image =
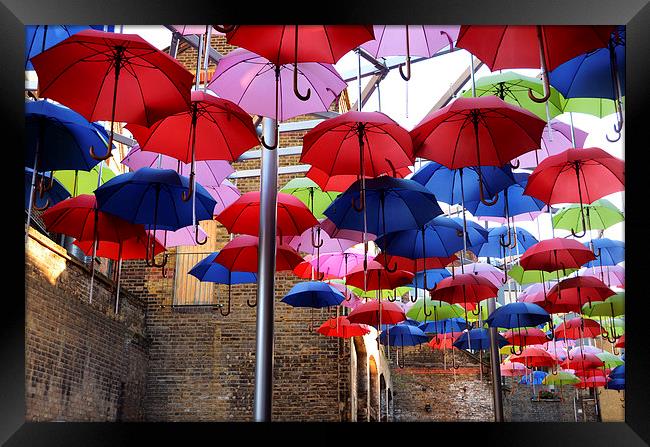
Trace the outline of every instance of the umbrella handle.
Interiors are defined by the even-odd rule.
[[[385,158],[385,160],[390,167],[392,172],[392,177],[397,178],[398,176],[397,171],[394,165],[389,158]]]
[[[396,295],[393,296],[391,300],[391,296],[390,293],[389,293],[387,298],[389,302],[395,302],[397,299]]]
[[[198,229],[199,231],[199,227],[197,224],[195,227],[195,241],[197,245],[204,245],[207,243],[208,239],[207,234],[205,238],[201,243],[199,240],[199,234]]]
[[[194,192],[194,180],[193,182],[194,172],[190,173],[189,185],[188,192],[182,191],[182,195],[181,197],[184,202],[185,202],[189,201],[192,196]]]
[[[325,277],[325,273],[323,272],[318,272],[318,278],[315,279],[318,281],[323,281],[324,277]]]
[[[541,98],[535,97],[532,89],[530,87],[528,90],[528,95],[531,100],[537,103],[543,103],[547,101],[550,97],[551,92],[550,87],[546,62],[544,43],[541,26],[537,24],[537,33],[538,41],[540,52],[540,62],[545,91],[545,95]]]
[[[311,237],[311,243],[313,248],[319,248],[323,246],[324,242],[324,241],[320,236],[320,227],[319,225],[317,232],[318,230],[318,235],[317,239],[320,239],[320,242],[318,243],[315,242],[314,235],[313,227],[312,226]]]
[[[580,202],[580,211],[583,230],[581,233],[576,233],[572,227],[571,234],[575,237],[580,238],[586,235],[586,231],[587,227],[586,224],[583,204],[581,187],[580,180],[580,165],[576,162],[575,166],[576,176],[578,184],[578,190]]]
[[[276,143],[273,145],[268,145],[265,141],[264,136],[261,136],[260,142],[263,147],[269,150],[273,150],[277,149],[278,145],[278,144],[277,140]]]
[[[499,196],[498,192],[495,196],[493,201],[490,201],[486,200],[485,195],[483,189],[483,182],[482,175],[480,171],[480,167],[479,166],[478,173],[479,188],[480,194],[480,202],[487,206],[491,206],[495,205],[498,201]]]
[[[108,147],[111,147],[107,145],[107,153],[103,156],[97,156],[94,150],[94,146],[90,146],[89,151],[90,156],[95,160],[100,161],[104,161],[109,159],[112,155],[110,150],[108,150]],[[113,138],[112,133],[111,131],[110,141],[111,145]]]
[[[229,283],[228,288],[228,309],[226,313],[223,312],[223,308],[220,308],[220,312],[223,317],[228,316],[231,312],[231,286]]]
[[[398,269],[398,267],[396,262],[393,262],[393,267],[390,267],[389,264],[386,252],[384,252],[384,261],[385,263],[384,268],[387,272],[392,273],[396,272]]]
[[[441,30],[440,33],[440,34],[445,36],[447,39],[449,43],[449,48],[450,46],[449,52],[451,52],[455,50],[453,43],[453,41],[449,34],[445,31]]]
[[[39,193],[41,198],[43,198],[43,194],[48,191],[53,190],[52,189],[54,185],[54,176],[53,178],[54,173],[52,172],[48,182],[46,184],[45,179],[45,175],[41,176],[41,180],[39,188]]]
[[[521,355],[523,352],[523,346],[519,345],[518,344],[519,349],[516,349],[516,347],[511,348],[512,353],[515,355]]]
[[[503,235],[500,236],[499,241],[500,246],[506,248],[510,247],[512,243],[512,239],[509,227],[507,233],[508,237],[508,241],[507,243],[503,242],[505,241],[505,236]]]
[[[621,138],[621,134],[620,130],[617,130],[617,126],[615,125],[614,124],[614,129],[618,136],[613,139],[610,138],[606,133],[606,137],[607,141],[612,142],[612,143],[615,142],[619,141]]]
[[[399,71],[400,75],[404,81],[409,81],[411,78],[410,54],[409,32],[408,25],[405,25],[406,37],[405,41],[406,45],[406,73],[405,75],[402,69],[403,67],[401,64],[399,67]]]
[[[256,307],[257,306],[257,302],[256,302],[252,304],[251,303],[249,298],[247,298],[247,305],[252,308]]]
[[[302,101],[308,101],[311,96],[311,90],[312,89],[308,88],[305,95],[301,94],[298,89],[298,65],[296,60],[293,66],[294,70],[293,79],[293,88],[295,96]],[[297,32],[296,34],[296,41],[297,39]],[[296,54],[297,52],[297,45],[296,47]]]
[[[611,337],[609,332],[607,331],[605,331],[600,335],[610,343],[614,344],[620,337],[621,336],[615,336]]]
[[[37,206],[35,200],[32,206],[34,210],[41,211],[43,211],[47,209],[50,205],[50,199],[48,198],[47,197],[45,205],[42,207]]]
[[[460,369],[460,365],[456,365],[455,359],[455,355],[452,355],[452,366],[454,370],[456,370]],[[454,353],[453,349],[455,348],[452,345],[452,353]]]
[[[237,25],[217,25],[213,24],[212,27],[219,32],[226,34],[231,32],[237,28]]]
[[[546,71],[544,71],[543,74],[543,80],[547,90],[547,92],[542,98],[538,98],[534,96],[533,90],[529,87],[528,94],[529,98],[533,101],[537,103],[543,103],[547,101],[550,97],[551,93]]]
[[[510,164],[511,169],[518,169],[520,166],[520,160],[518,159],[516,159],[516,164],[511,161],[509,164]]]
[[[355,197],[351,197],[351,203],[354,210],[358,212],[362,212],[364,210],[365,206],[365,201],[363,195],[363,191],[360,195],[359,200],[359,204],[358,206]]]

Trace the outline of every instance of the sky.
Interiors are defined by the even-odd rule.
[[[471,54],[461,48],[450,53],[424,61],[412,64],[412,77],[408,83],[402,80],[397,70],[393,70],[380,84],[381,110],[409,131],[430,112],[433,105],[468,66],[471,61]],[[614,114],[601,119],[587,114],[573,113],[573,124],[589,134],[585,142],[585,147],[598,147],[615,156],[624,159],[624,137],[616,143],[610,143],[606,138],[606,134],[613,135]],[[167,47],[171,41],[171,32],[162,26],[140,26],[124,25],[123,33],[138,34],[159,49]],[[544,240],[552,236],[549,214],[539,217],[541,236],[538,232],[537,222],[522,222],[517,225]],[[335,66],[339,73],[356,73],[358,61],[355,53],[347,53]],[[604,237],[620,240],[624,240],[624,226],[621,222],[605,230]],[[375,91],[362,110],[367,111],[379,110],[379,94]],[[354,80],[348,83],[348,92],[351,104],[358,98],[358,83]],[[624,193],[618,193],[605,197],[620,209],[624,208]],[[539,75],[539,70],[510,70],[523,75],[534,77]],[[475,79],[491,74],[489,69],[484,66],[475,73]],[[566,123],[570,123],[570,115],[566,113],[555,118]],[[557,230],[557,236],[564,236],[568,234],[565,230]],[[369,66],[369,62],[362,59],[362,67]],[[581,241],[588,241],[588,234]],[[472,89],[469,83],[464,89]],[[366,77],[361,84],[368,82]],[[598,237],[594,230],[593,236]],[[490,226],[497,225],[491,222]],[[420,166],[416,163],[416,169]]]

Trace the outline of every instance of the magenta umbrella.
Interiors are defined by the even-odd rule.
[[[597,278],[606,283],[608,287],[624,288],[625,274],[625,268],[619,265],[615,265],[613,266],[603,266],[602,268],[597,266],[584,268],[580,269],[579,276],[592,276]]]
[[[332,103],[348,85],[331,64],[313,62],[297,63],[297,84],[299,90],[311,89],[312,93],[307,99],[299,98],[294,92],[294,64],[276,65],[265,58],[240,47],[221,59],[208,85],[208,89],[220,96],[236,103],[249,113],[276,119],[279,122],[304,114],[327,111]]]
[[[207,25],[171,25],[176,31],[183,35],[197,35],[201,34],[201,35],[205,34]],[[223,33],[217,32],[214,28],[210,31],[216,35],[223,35]]]
[[[172,169],[184,176],[189,176],[191,171],[191,164],[182,162],[170,156],[161,154],[154,152],[142,150],[139,145],[134,145],[121,162],[133,171],[137,170],[143,167],[162,169]],[[195,161],[195,170],[196,182],[204,186],[219,186],[229,176],[235,172],[234,168],[225,160],[205,160],[205,161]]]
[[[181,246],[194,246],[198,245],[195,239],[195,234],[194,225],[184,227],[174,231],[156,230],[155,234],[156,236],[156,240],[162,244],[166,248]],[[203,240],[207,239],[207,235],[203,229],[198,225],[198,234],[203,236]],[[155,233],[152,231],[147,231],[152,235]]]
[[[461,26],[402,25],[373,25],[375,40],[364,43],[360,46],[374,57],[393,56],[406,56],[406,74],[399,68],[400,74],[407,82],[410,78],[410,56],[430,57],[446,46],[453,47],[453,42],[457,39]]]
[[[309,261],[313,266],[319,266],[319,271],[327,275],[331,275],[340,278],[346,277],[349,271],[363,262],[364,256],[363,252],[353,251],[343,253],[324,253],[319,256],[314,258]],[[374,259],[374,257],[368,256],[369,261]]]
[[[330,282],[328,284],[342,293],[346,299],[341,302],[341,306],[347,307],[351,309],[355,309],[359,305],[365,301],[362,299],[348,288],[346,285],[338,283]]]
[[[241,193],[233,183],[226,179],[222,181],[220,185],[216,186],[212,185],[204,187],[208,192],[217,202],[212,215],[216,216],[222,212],[226,208],[239,199]]]
[[[513,216],[510,217],[510,220],[516,222],[533,221],[541,215],[545,213],[544,211],[536,211],[532,212],[528,212]],[[476,217],[478,221],[494,222],[502,224],[506,224],[507,220],[505,217],[489,216],[482,216],[480,217]]]
[[[485,263],[472,263],[464,265],[466,273],[472,273],[483,277],[487,279],[498,288],[506,283],[506,276],[504,272],[497,268],[489,264]]]
[[[546,342],[542,345],[543,349],[551,353],[560,360],[562,361],[566,359],[569,348],[573,348],[576,344],[575,340],[567,339],[561,340],[554,340]]]
[[[310,228],[301,234],[302,235],[292,237],[289,245],[298,251],[313,255],[317,255],[317,252],[324,253],[333,253],[342,252],[355,245],[358,243],[357,241],[339,238],[331,238],[325,231],[315,232],[318,236],[319,244],[316,248],[312,243],[314,235],[312,233],[313,229]]]
[[[554,118],[551,122],[552,138],[549,134],[547,124],[542,135],[541,148],[535,151],[528,152],[520,156],[513,160],[513,165],[522,168],[534,168],[543,160],[551,155],[555,155],[568,149],[574,147],[583,147],[585,141],[588,135],[586,132],[574,126],[575,145],[572,143],[571,126],[568,125]]]
[[[337,228],[335,224],[328,218],[327,218],[320,222],[320,226],[322,230],[327,233],[330,237],[335,238],[351,240],[359,243],[363,243],[363,232],[354,230],[345,229],[341,229]],[[375,240],[377,238],[376,235],[370,233],[366,233],[366,240],[371,241]]]

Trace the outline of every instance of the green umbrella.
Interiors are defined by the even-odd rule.
[[[585,304],[582,308],[583,315],[590,317],[617,317],[625,314],[625,292],[622,292],[609,297],[603,301],[599,302],[594,302],[590,304]]]
[[[70,192],[73,197],[83,194],[93,194],[98,187],[99,165],[97,165],[89,171],[64,170],[55,172],[54,177]],[[102,166],[101,184],[105,183],[116,176],[116,174],[106,166]]]
[[[439,300],[433,300],[430,298],[426,298],[426,310],[424,306],[425,306],[424,298],[419,298],[407,312],[406,316],[411,319],[418,321],[435,321],[452,318],[465,318],[465,311],[460,305],[447,303]]]
[[[482,300],[477,304],[476,309],[472,311],[468,311],[468,321],[473,322],[479,320],[479,309],[480,307],[481,320],[485,322],[489,315],[487,300]],[[495,308],[501,307],[501,304],[495,301]]]
[[[545,385],[555,385],[559,386],[576,384],[582,381],[577,376],[571,373],[564,371],[559,371],[555,374],[549,374],[543,379],[542,384]]]
[[[592,230],[599,229],[606,229],[617,223],[624,221],[624,215],[618,208],[609,201],[605,199],[599,199],[589,205],[583,205],[586,215],[588,229]],[[580,206],[579,204],[572,204],[563,208],[556,214],[552,218],[554,228],[558,229],[572,230],[576,233],[581,233],[583,230]]]
[[[576,269],[566,269],[555,272],[548,272],[537,270],[524,270],[519,264],[516,264],[508,271],[508,275],[520,284],[524,285],[549,281],[557,280],[558,275],[562,278],[578,270]]]
[[[303,202],[312,212],[317,219],[325,218],[324,211],[336,198],[341,193],[337,192],[325,192],[312,180],[306,177],[292,179],[279,191],[293,195]]]
[[[604,367],[607,369],[612,369],[616,367],[624,364],[624,361],[617,356],[607,351],[604,351],[595,355],[604,362]]]
[[[615,103],[616,102],[610,99],[598,98],[571,98],[569,99],[563,98],[562,103],[562,108],[563,112],[575,112],[589,114],[601,118],[616,113]]]
[[[381,298],[392,298],[396,294],[398,298],[411,290],[407,287],[398,287],[396,290],[390,289],[381,290]],[[362,298],[376,298],[377,294],[377,290],[368,291],[364,291],[356,287],[350,285],[346,285],[353,293]],[[343,280],[335,280],[337,279],[331,281],[343,284]]]
[[[483,77],[476,80],[475,89],[477,97],[489,95],[497,96],[506,102],[523,108],[533,113],[545,121],[547,120],[546,109],[546,103],[538,103],[531,100],[528,94],[529,88],[543,96],[544,90],[543,84],[540,79],[520,75],[509,71],[502,73]],[[551,119],[563,113],[563,105],[565,100],[557,90],[551,87],[551,94],[548,101],[549,109],[549,114]],[[462,95],[465,97],[472,97],[472,91],[470,89]]]

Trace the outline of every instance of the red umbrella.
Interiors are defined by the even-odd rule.
[[[260,195],[259,191],[245,193],[238,199],[214,218],[226,227],[229,232],[238,234],[259,235]],[[294,196],[286,193],[277,193],[277,234],[281,237],[301,235],[300,234],[319,223],[304,203]]]
[[[606,386],[608,381],[607,377],[601,376],[590,376],[592,377],[581,378],[581,382],[574,385],[574,387],[579,388],[591,388],[602,387]]]
[[[594,320],[577,317],[563,322],[555,329],[554,334],[555,338],[575,339],[586,338],[593,338],[605,332],[600,324]]]
[[[579,371],[584,371],[599,368],[603,366],[604,362],[599,358],[595,354],[587,352],[581,352],[576,356],[574,355],[573,357],[565,359],[560,365],[561,368],[566,369],[571,368],[575,370],[577,375]]]
[[[367,325],[352,323],[344,316],[340,316],[336,318],[331,318],[324,322],[316,331],[317,332],[323,335],[332,337],[349,338],[357,336],[362,336],[370,333],[370,329]]]
[[[567,313],[573,311],[574,306],[567,303],[558,302],[557,300],[554,302],[549,301],[543,291],[538,291],[538,292],[527,294],[524,296],[517,299],[517,301],[521,302],[525,302],[537,304],[549,313]]]
[[[96,251],[96,256],[116,260],[147,259],[147,256],[151,257],[151,254],[147,255],[149,249],[147,246],[147,235],[144,229],[141,235],[119,242],[98,240]],[[92,252],[93,240],[77,240],[73,243],[80,248],[87,256],[91,256]],[[166,248],[157,240],[155,240],[154,256],[164,252]]]
[[[116,216],[98,210],[95,196],[91,194],[84,194],[61,201],[43,213],[42,218],[48,231],[54,233],[63,234],[79,240],[118,242],[142,235],[145,226],[138,224],[134,224]]]
[[[549,341],[545,333],[540,328],[518,328],[516,329],[511,329],[502,334],[506,339],[510,345],[525,346],[538,344],[542,344]]]
[[[232,25],[228,26],[218,26],[218,30],[226,32],[227,43],[244,48],[264,57],[277,66],[290,63],[294,63],[294,92],[300,99],[307,100],[310,96],[312,90],[308,89],[305,95],[299,93],[297,84],[298,78],[297,63],[302,62],[317,62],[334,64],[345,54],[352,49],[366,42],[375,39],[372,25]]]
[[[186,110],[190,103],[190,92],[194,76],[177,61],[164,52],[158,50],[138,35],[120,34],[86,29],[75,34],[33,58],[32,62],[38,75],[40,96],[53,99],[73,109],[90,121],[111,120],[111,129],[106,156],[97,157],[91,147],[91,154],[94,158],[104,160],[110,157],[113,138],[113,122],[118,121],[150,126],[157,121],[171,114]]]
[[[454,255],[447,257],[433,257],[414,259],[391,255],[381,256],[376,258],[381,265],[385,267],[388,265],[396,265],[397,270],[404,270],[413,273],[420,271],[434,269],[443,269],[458,258]]]
[[[544,349],[536,346],[529,346],[523,349],[521,354],[516,355],[514,354],[510,356],[510,361],[512,362],[524,364],[527,368],[538,367],[553,367],[557,362],[556,358]]]
[[[358,174],[352,174],[330,175],[319,169],[313,166],[307,171],[306,176],[312,180],[324,191],[343,192],[359,178]],[[390,171],[390,175],[397,178],[403,178],[411,173],[410,167],[404,167],[394,170],[396,172]],[[380,174],[383,175],[388,173],[388,172]],[[366,176],[367,179],[372,177]]]
[[[496,297],[499,289],[485,277],[469,273],[466,274],[457,274],[443,279],[435,285],[435,287],[430,293],[431,299],[443,301],[452,304],[461,304],[465,311],[465,320],[468,320],[467,312],[473,303],[478,303],[483,300],[489,298]]]
[[[258,265],[258,237],[247,235],[241,235],[228,242],[220,251],[214,262],[218,263],[232,271],[240,271],[257,273]],[[281,271],[292,270],[302,262],[303,258],[292,248],[286,244],[278,243],[276,251],[276,271]]]
[[[615,348],[625,348],[625,336],[624,333],[614,345]]]
[[[560,271],[560,269],[579,268],[584,264],[596,258],[594,254],[590,249],[574,239],[554,238],[553,239],[543,240],[529,247],[520,258],[520,265],[525,270],[542,270],[548,272]]]
[[[437,334],[427,343],[430,348],[436,350],[453,349],[457,349],[453,344],[456,340],[463,332],[449,332],[447,333]]]
[[[407,319],[402,308],[399,304],[385,301],[371,300],[356,307],[348,316],[348,320],[353,323],[366,324],[372,326],[377,327],[381,324],[396,324]]]
[[[242,153],[260,144],[251,116],[239,106],[231,101],[213,96],[202,91],[191,91],[191,105],[147,127],[131,123],[126,126],[133,134],[142,150],[165,154],[186,163],[204,160],[219,160],[236,161]]]
[[[503,166],[518,156],[538,148],[546,123],[534,114],[522,108],[509,104],[495,96],[484,96],[475,98],[458,98],[443,108],[430,113],[410,132],[415,150],[415,155],[438,162],[450,169],[456,169],[474,166]],[[479,169],[479,181],[482,182],[482,177]]]
[[[548,73],[559,65],[579,55],[608,45],[611,33],[615,30],[615,26],[598,26],[574,25],[570,26],[514,25],[501,26],[463,25],[460,30],[456,46],[467,50],[484,62],[493,71],[505,68],[541,68],[546,94],[544,98],[537,99],[529,89],[529,97],[535,102],[545,102],[550,96]]]
[[[547,300],[552,303],[559,303],[573,311],[580,313],[584,304],[598,301],[602,301],[615,294],[607,285],[597,278],[589,276],[578,276],[563,280],[552,287],[547,296]]]
[[[320,281],[327,280],[336,279],[340,279],[336,276],[322,272],[318,272],[310,262],[312,255],[307,255],[302,262],[293,269],[293,273],[297,276],[303,279],[312,279],[312,272],[314,275],[314,280]]]
[[[383,265],[374,260],[369,260],[366,272],[362,263],[350,269],[346,278],[346,284],[351,285],[366,291],[386,289],[395,289],[408,284],[414,279],[414,274],[403,270],[398,270],[391,272],[385,269]],[[364,276],[366,278],[365,289],[364,286]]]
[[[524,194],[534,197],[550,205],[560,203],[580,203],[583,228],[583,232],[580,236],[572,230],[572,234],[576,237],[583,237],[586,230],[583,203],[591,203],[607,195],[624,190],[624,162],[601,149],[593,147],[581,149],[571,148],[556,155],[551,156],[540,162],[528,179],[525,189]]]

